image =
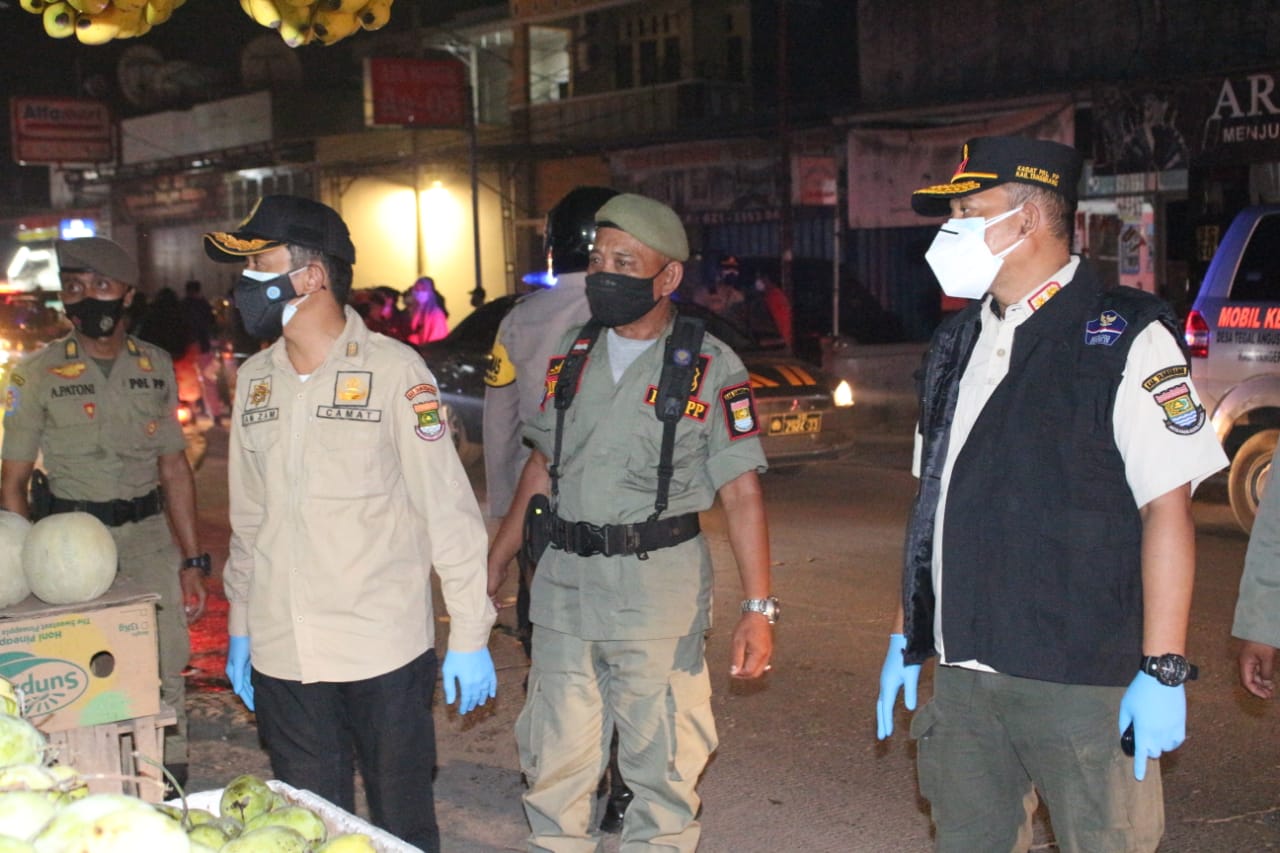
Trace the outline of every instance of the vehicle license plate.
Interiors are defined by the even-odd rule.
[[[821,431],[822,413],[809,412],[807,413],[790,413],[770,417],[768,435],[782,435],[816,433]]]

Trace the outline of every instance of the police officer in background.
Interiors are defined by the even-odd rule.
[[[520,544],[524,507],[534,495],[552,495],[551,545],[541,556],[532,589],[533,655],[526,703],[517,723],[517,740],[529,788],[522,799],[532,832],[528,847],[538,850],[596,849],[590,829],[591,797],[606,760],[602,734],[617,725],[621,773],[635,792],[622,829],[622,848],[695,849],[699,839],[697,780],[716,744],[704,633],[710,627],[712,565],[697,519],[719,494],[727,517],[729,537],[747,599],[733,634],[730,675],[756,679],[769,667],[778,602],[771,597],[768,537],[758,474],[766,468],[747,373],[741,361],[724,343],[677,319],[669,296],[679,285],[689,250],[684,227],[673,210],[649,198],[626,193],[611,198],[596,214],[596,235],[589,257],[586,292],[593,322],[563,338],[550,363],[543,407],[523,432],[533,446],[511,506],[489,549],[490,574],[510,561]],[[556,387],[574,392],[566,409],[556,399]],[[672,390],[679,407],[664,406]],[[658,411],[675,415],[661,422]]]
[[[614,189],[583,185],[570,191],[547,214],[544,232],[544,253],[554,279],[553,286],[524,295],[503,319],[496,336],[486,377],[483,429],[487,497],[490,516],[501,518],[509,510],[518,477],[531,451],[521,438],[522,428],[538,414],[543,398],[547,365],[564,333],[585,323],[590,317],[585,288],[588,255],[595,233],[595,212],[617,193]],[[608,832],[620,832],[623,816],[633,794],[623,781],[617,763],[616,737],[611,737],[607,803],[600,828]],[[518,636],[528,656],[531,646],[531,625],[529,621],[529,588],[535,567],[525,558],[523,549],[516,555],[519,572],[516,611]],[[489,578],[489,593],[495,598],[506,577],[508,565],[490,568],[498,573]]]
[[[913,708],[920,664],[937,653],[932,699],[913,719],[920,789],[930,802],[938,851],[1027,851],[1036,795],[1045,800],[1062,851],[1155,851],[1165,826],[1158,756],[1180,746],[1186,731],[1185,681],[1196,675],[1185,656],[1195,561],[1191,489],[1227,463],[1190,381],[1178,323],[1162,300],[1132,288],[1105,286],[1091,263],[1070,253],[1082,157],[1067,145],[1015,136],[971,139],[950,182],[915,191],[912,207],[923,216],[950,216],[925,256],[946,294],[974,300],[935,332],[922,369],[917,464],[920,486],[907,531],[901,605],[882,671],[877,714],[879,738],[892,734],[895,697],[905,687],[907,708]]]
[[[177,388],[171,358],[160,349],[127,334],[123,315],[135,296],[139,267],[123,248],[106,238],[90,237],[56,243],[63,304],[75,330],[25,360],[12,371],[6,404],[0,483],[0,501],[5,509],[28,517],[32,512],[88,512],[106,523],[117,545],[120,575],[161,596],[158,606],[161,699],[177,713],[177,726],[166,733],[163,760],[180,784],[185,782],[188,760],[184,681],[182,673],[189,659],[188,621],[199,619],[205,608],[204,579],[210,575],[210,557],[200,550],[196,527],[194,478],[185,454],[186,444],[177,416]],[[43,506],[29,507],[28,487],[41,451],[51,496],[32,490]]]

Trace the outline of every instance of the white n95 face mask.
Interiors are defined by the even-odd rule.
[[[997,254],[993,254],[984,239],[984,230],[1019,212],[1020,206],[989,219],[975,217],[950,219],[941,226],[925,257],[946,295],[957,298],[980,299],[986,294],[1003,263],[1003,259],[1023,242],[1024,237]]]

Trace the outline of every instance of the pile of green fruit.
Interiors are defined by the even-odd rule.
[[[0,677],[0,853],[374,853],[376,849],[370,836],[354,833],[330,836],[322,817],[299,805],[293,804],[255,776],[238,776],[221,792],[218,814],[188,806],[184,795],[180,805],[155,805],[125,794],[89,793],[87,777],[72,768],[55,762],[44,736],[20,714],[21,700],[11,683]]]

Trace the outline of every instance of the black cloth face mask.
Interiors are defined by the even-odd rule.
[[[252,336],[265,339],[274,339],[282,333],[282,316],[287,303],[298,296],[291,280],[292,271],[284,273],[274,273],[244,269],[234,289],[234,300],[246,330]]]
[[[602,324],[609,327],[623,326],[639,320],[658,303],[653,296],[653,286],[656,279],[666,267],[661,270],[652,277],[644,278],[615,273],[597,272],[588,274],[585,279],[586,295],[591,315]]]
[[[64,303],[64,311],[79,333],[86,337],[96,339],[110,336],[117,326],[124,312],[124,297],[107,301],[88,297],[74,303]]]

